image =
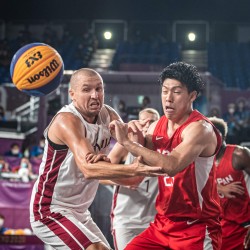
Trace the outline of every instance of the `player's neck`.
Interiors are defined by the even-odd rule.
[[[223,142],[219,151],[217,155],[216,156],[216,160],[217,166],[219,164],[225,152],[226,148],[226,144],[223,140]]]

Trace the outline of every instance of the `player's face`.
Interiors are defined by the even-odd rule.
[[[157,114],[149,113],[145,111],[145,112],[140,113],[139,118],[140,121],[146,121],[144,120],[149,119],[149,126],[155,121],[159,118],[155,115]],[[145,137],[148,127],[145,127],[142,132],[143,132],[143,134]]]
[[[72,100],[73,100],[75,106],[78,110],[88,122],[92,122],[99,113],[102,107],[103,107],[104,99],[104,91],[103,82],[102,78],[98,75],[94,75],[92,76],[85,76],[78,79],[78,82],[75,88],[71,91],[70,95]]]
[[[185,121],[191,112],[192,110],[192,102],[195,100],[196,96],[196,92],[194,91],[190,93],[188,93],[187,87],[177,80],[167,78],[163,83],[162,87],[162,91],[161,95],[162,99],[162,105],[165,116],[170,120],[177,122]]]

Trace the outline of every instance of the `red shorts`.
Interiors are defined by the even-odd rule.
[[[221,250],[241,250],[245,249],[243,245],[244,241],[244,237],[245,237],[248,230],[248,229],[243,227],[238,224],[229,221],[223,220],[221,220],[222,232],[222,245]]]
[[[219,222],[215,220],[209,220],[205,222],[197,220],[189,221],[181,221],[175,222],[168,219],[163,216],[157,215],[155,220],[156,221],[150,224],[149,228],[136,237],[126,246],[125,250],[148,250],[152,249],[157,250],[165,250],[169,249],[182,250],[192,249],[199,250],[209,250],[207,249],[219,250],[221,246],[221,228]]]

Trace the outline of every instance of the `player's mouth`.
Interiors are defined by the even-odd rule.
[[[167,113],[171,113],[174,112],[174,108],[169,106],[165,106],[165,110]]]
[[[100,103],[98,102],[92,102],[94,103],[90,103],[90,107],[93,108],[99,108],[100,107]]]

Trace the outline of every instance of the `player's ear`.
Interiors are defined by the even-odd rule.
[[[190,100],[193,102],[197,97],[197,91],[192,91],[190,94]]]
[[[74,92],[71,87],[70,89],[69,87],[69,95],[71,100],[73,101],[74,99]]]

